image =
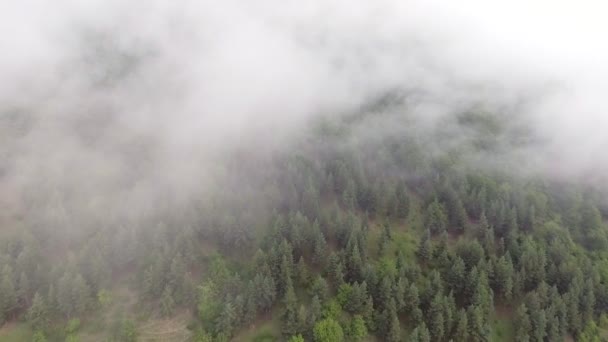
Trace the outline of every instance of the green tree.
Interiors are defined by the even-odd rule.
[[[326,261],[326,257],[327,245],[326,240],[323,234],[319,228],[318,224],[313,224],[313,255],[312,260],[314,265],[319,266],[323,266]]]
[[[533,341],[537,341],[542,342],[546,334],[546,326],[547,322],[546,319],[545,312],[542,308],[539,297],[536,292],[533,292],[528,295],[528,297],[526,301],[527,305],[528,313],[531,325],[531,337]]]
[[[232,336],[233,333],[236,328],[235,324],[237,319],[234,304],[229,301],[223,304],[223,309],[220,314],[217,318],[215,324],[215,330],[217,335],[223,334],[224,336],[228,337]]]
[[[23,308],[29,305],[31,287],[29,279],[25,272],[21,272],[17,288],[17,297],[19,306]]]
[[[305,341],[303,336],[300,334],[292,336],[288,339],[288,342],[303,342]]]
[[[444,329],[445,325],[443,313],[444,313],[443,301],[443,297],[440,293],[436,294],[431,303],[430,308],[428,313],[429,329],[431,336],[434,341],[439,341],[443,339],[444,333]]]
[[[409,288],[405,295],[405,311],[410,313],[412,321],[416,324],[419,324],[422,320],[422,312],[420,308],[420,300],[419,296],[418,289],[415,283],[412,283]]]
[[[37,331],[33,334],[32,338],[32,342],[47,342],[47,339],[43,331]]]
[[[388,317],[386,337],[386,341],[391,342],[396,342],[400,341],[401,329],[394,302],[393,300],[387,311]]]
[[[369,296],[367,300],[363,309],[363,316],[365,320],[366,325],[370,331],[375,331],[376,329],[376,324],[374,314],[375,312],[374,307],[373,300],[371,296]]]
[[[578,337],[577,341],[584,342],[599,342],[603,341],[599,330],[597,326],[594,321],[589,321],[583,330]]]
[[[433,251],[430,235],[429,231],[427,229],[427,233],[421,239],[417,249],[416,254],[423,263],[427,263],[430,261]]]
[[[0,317],[2,322],[6,320],[7,316],[16,308],[17,304],[17,297],[13,275],[13,271],[10,265],[5,265],[2,270],[1,274],[0,287]]]
[[[322,314],[322,307],[321,302],[318,296],[314,295],[312,299],[310,307],[309,314],[308,322],[310,326],[314,326],[315,323],[321,318]]]
[[[204,328],[208,331],[212,331],[214,327],[212,323],[216,321],[217,317],[221,314],[222,305],[219,300],[215,284],[213,281],[209,280],[198,287],[198,296],[197,311],[201,322],[203,322]]]
[[[310,275],[307,267],[303,257],[301,255],[296,266],[296,270],[297,278],[299,283],[305,286],[307,286],[310,280]]]
[[[421,322],[412,332],[409,337],[409,341],[412,342],[431,342],[430,332],[429,331],[424,322]]]
[[[469,335],[470,341],[480,342],[482,341],[486,341],[489,339],[490,331],[485,318],[482,307],[470,305],[468,311]]]
[[[502,300],[507,302],[511,300],[513,292],[513,283],[514,269],[509,252],[499,258],[494,268],[493,287]]]
[[[361,341],[366,337],[368,333],[367,328],[365,324],[365,321],[361,315],[354,315],[350,323],[349,334],[349,341]]]
[[[436,198],[427,208],[426,212],[425,221],[425,227],[430,230],[431,234],[435,235],[443,232],[446,230],[448,222],[444,207],[439,202]]]
[[[326,300],[329,296],[329,287],[326,280],[322,277],[318,276],[315,280],[311,286],[310,291],[311,296],[318,296],[318,298],[322,301]]]
[[[43,297],[37,292],[36,292],[33,299],[32,304],[27,313],[27,318],[30,323],[35,330],[43,330],[47,327],[49,318],[47,309],[46,304]]]
[[[281,316],[282,328],[282,332],[284,336],[292,336],[298,332],[298,314],[297,299],[294,291],[293,286],[289,286],[283,300],[284,306],[283,312]]]
[[[466,269],[464,261],[458,255],[454,260],[451,266],[447,271],[447,276],[446,278],[449,288],[455,291],[455,293],[460,294],[462,293],[464,287],[466,276]]]
[[[75,302],[74,301],[75,314],[81,314],[85,312],[87,308],[90,303],[90,289],[88,285],[80,274],[76,274],[73,285],[72,292],[72,296]]]
[[[327,318],[322,320],[315,324],[313,332],[314,340],[316,342],[340,342],[344,341],[344,334],[342,329],[339,323],[332,318]]]
[[[138,333],[135,325],[133,321],[129,319],[126,319],[119,322],[118,328],[116,331],[116,340],[122,342],[136,342],[138,337]]]
[[[169,287],[170,286],[166,286],[164,291],[163,292],[161,297],[160,304],[161,312],[163,316],[168,317],[172,315],[175,307],[175,302],[171,293],[172,292]]]
[[[467,314],[465,310],[461,309],[458,315],[458,316],[455,333],[454,334],[454,341],[457,342],[467,342],[469,337],[468,327],[468,323]]]
[[[70,319],[67,323],[65,330],[66,335],[69,337],[75,338],[76,335],[81,326],[81,323],[79,319],[75,318],[76,319]]]
[[[309,315],[307,310],[305,306],[304,305],[300,305],[297,315],[297,328],[298,332],[302,334],[306,334],[311,328],[312,330],[313,325],[309,324]]]
[[[517,341],[521,341],[523,342],[530,341],[530,332],[532,327],[530,321],[527,308],[525,304],[521,304],[518,308],[516,312],[514,321],[515,331],[515,337]]]
[[[404,181],[399,181],[396,187],[393,205],[393,212],[396,217],[400,219],[406,219],[408,215],[409,211],[410,203],[409,197],[407,193],[407,189]]]

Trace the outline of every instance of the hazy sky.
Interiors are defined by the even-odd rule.
[[[199,186],[212,159],[230,147],[246,146],[260,150],[270,149],[297,135],[305,119],[318,114],[337,115],[355,110],[366,102],[393,89],[418,90],[427,95],[415,110],[421,118],[441,116],[477,102],[504,104],[524,99],[529,103],[522,112],[548,144],[536,152],[543,165],[553,173],[600,175],[608,171],[608,135],[604,132],[608,124],[608,42],[608,4],[604,1],[475,1],[401,0],[351,1],[331,0],[323,1],[233,0],[219,1],[22,0],[0,2],[0,116],[28,117],[26,135],[0,138],[3,175],[0,187],[18,192],[33,181],[54,189],[76,188],[92,203],[109,193],[110,202],[119,197],[136,201],[153,196],[163,185],[175,191]]]

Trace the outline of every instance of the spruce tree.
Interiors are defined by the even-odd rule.
[[[36,292],[33,299],[32,304],[28,310],[26,316],[31,325],[34,330],[42,330],[46,329],[49,319],[47,308],[46,304],[42,295],[38,292]]]

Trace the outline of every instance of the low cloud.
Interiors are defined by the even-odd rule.
[[[158,200],[189,201],[213,185],[219,161],[234,148],[264,155],[281,148],[300,133],[311,118],[320,115],[340,115],[353,112],[389,92],[398,92],[412,97],[407,109],[422,124],[433,125],[445,116],[482,104],[487,108],[516,108],[517,119],[526,121],[543,143],[525,152],[548,174],[563,177],[603,179],[608,163],[603,151],[608,144],[606,92],[608,88],[608,47],[602,44],[608,25],[602,17],[606,6],[599,2],[512,1],[507,4],[468,0],[452,3],[445,1],[263,1],[254,3],[236,0],[219,2],[203,1],[25,1],[0,3],[0,30],[5,33],[0,43],[0,133],[0,187],[4,202],[22,212],[39,202],[103,216],[104,211],[134,216],[153,211]]]

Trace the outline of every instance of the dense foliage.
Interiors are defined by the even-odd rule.
[[[3,236],[0,242],[0,319],[5,322],[23,318],[36,332],[36,341],[44,341],[51,332],[69,338],[110,301],[115,282],[126,282],[138,293],[139,310],[161,317],[171,317],[187,308],[194,314],[193,337],[199,341],[228,341],[273,316],[283,341],[361,341],[371,334],[384,341],[490,341],[496,317],[512,322],[512,335],[502,337],[519,341],[556,341],[570,335],[581,341],[597,340],[606,326],[608,306],[608,232],[604,222],[605,208],[598,194],[581,186],[475,167],[467,156],[486,150],[496,151],[499,133],[483,134],[484,126],[469,118],[458,123],[482,132],[470,141],[451,150],[437,148],[441,143],[408,131],[363,138],[359,127],[367,125],[365,116],[341,120],[317,122],[308,139],[269,159],[253,160],[236,156],[222,170],[220,190],[188,207],[168,207],[137,222],[109,222],[103,227],[84,227],[75,234],[54,234],[53,226],[25,219],[23,228]],[[109,338],[116,341],[136,341],[137,326],[129,317],[119,317]],[[70,223],[63,212],[55,222]],[[67,326],[61,335],[51,327]]]

